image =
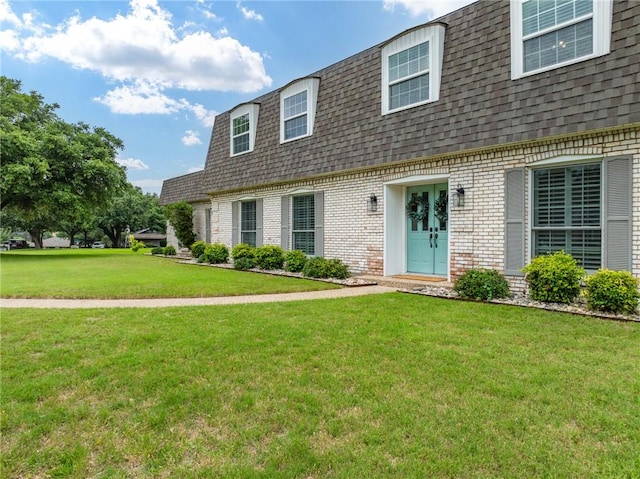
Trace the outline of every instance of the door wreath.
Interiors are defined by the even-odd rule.
[[[448,216],[447,208],[448,200],[448,195],[443,195],[436,199],[434,206],[434,213],[436,217],[442,222],[446,221]]]
[[[408,218],[415,222],[422,221],[428,218],[429,206],[428,196],[424,195],[412,197],[407,203],[406,208],[406,213]]]

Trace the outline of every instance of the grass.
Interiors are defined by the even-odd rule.
[[[152,298],[230,296],[252,294],[280,293],[330,289],[338,286],[322,282],[193,265],[186,265],[161,257],[150,257],[140,253],[133,253],[129,250],[107,249],[101,250],[77,249],[73,250],[19,250],[0,254],[0,296],[8,298]]]
[[[394,293],[346,299],[252,305],[155,309],[81,310],[2,310],[2,477],[137,478],[243,478],[640,477],[640,325],[535,310]]]

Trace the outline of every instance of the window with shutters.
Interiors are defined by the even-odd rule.
[[[602,168],[600,163],[593,163],[561,167],[537,169],[533,171],[533,255],[536,256],[562,250],[572,255],[582,267],[588,270],[598,269],[602,264]]]
[[[292,249],[297,249],[302,251],[309,255],[315,255],[315,209],[314,194],[298,196],[292,197]]]
[[[241,242],[253,246],[257,246],[257,209],[256,200],[250,201],[241,201],[241,219],[240,224]]]
[[[611,0],[512,0],[511,6],[512,58],[512,75],[513,79],[606,54],[610,52],[611,20]]]

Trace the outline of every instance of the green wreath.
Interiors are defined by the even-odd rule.
[[[421,221],[425,220],[428,216],[429,209],[429,205],[428,198],[424,196],[419,197],[414,197],[410,199],[407,203],[406,208],[406,213],[408,218],[415,222]]]
[[[434,213],[437,218],[441,221],[446,221],[448,216],[447,208],[448,200],[448,195],[444,195],[435,200],[434,207]]]

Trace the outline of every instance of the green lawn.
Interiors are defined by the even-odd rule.
[[[213,307],[97,310],[2,310],[2,477],[139,478],[353,478],[524,477],[611,478],[640,476],[640,325],[519,308],[396,293],[344,299]]]
[[[338,286],[327,283],[193,265],[178,264],[174,260],[161,257],[153,257],[121,249],[110,250],[77,249],[73,250],[18,250],[0,254],[0,297],[12,298],[132,298],[195,297],[227,296],[307,291],[335,288]]]

